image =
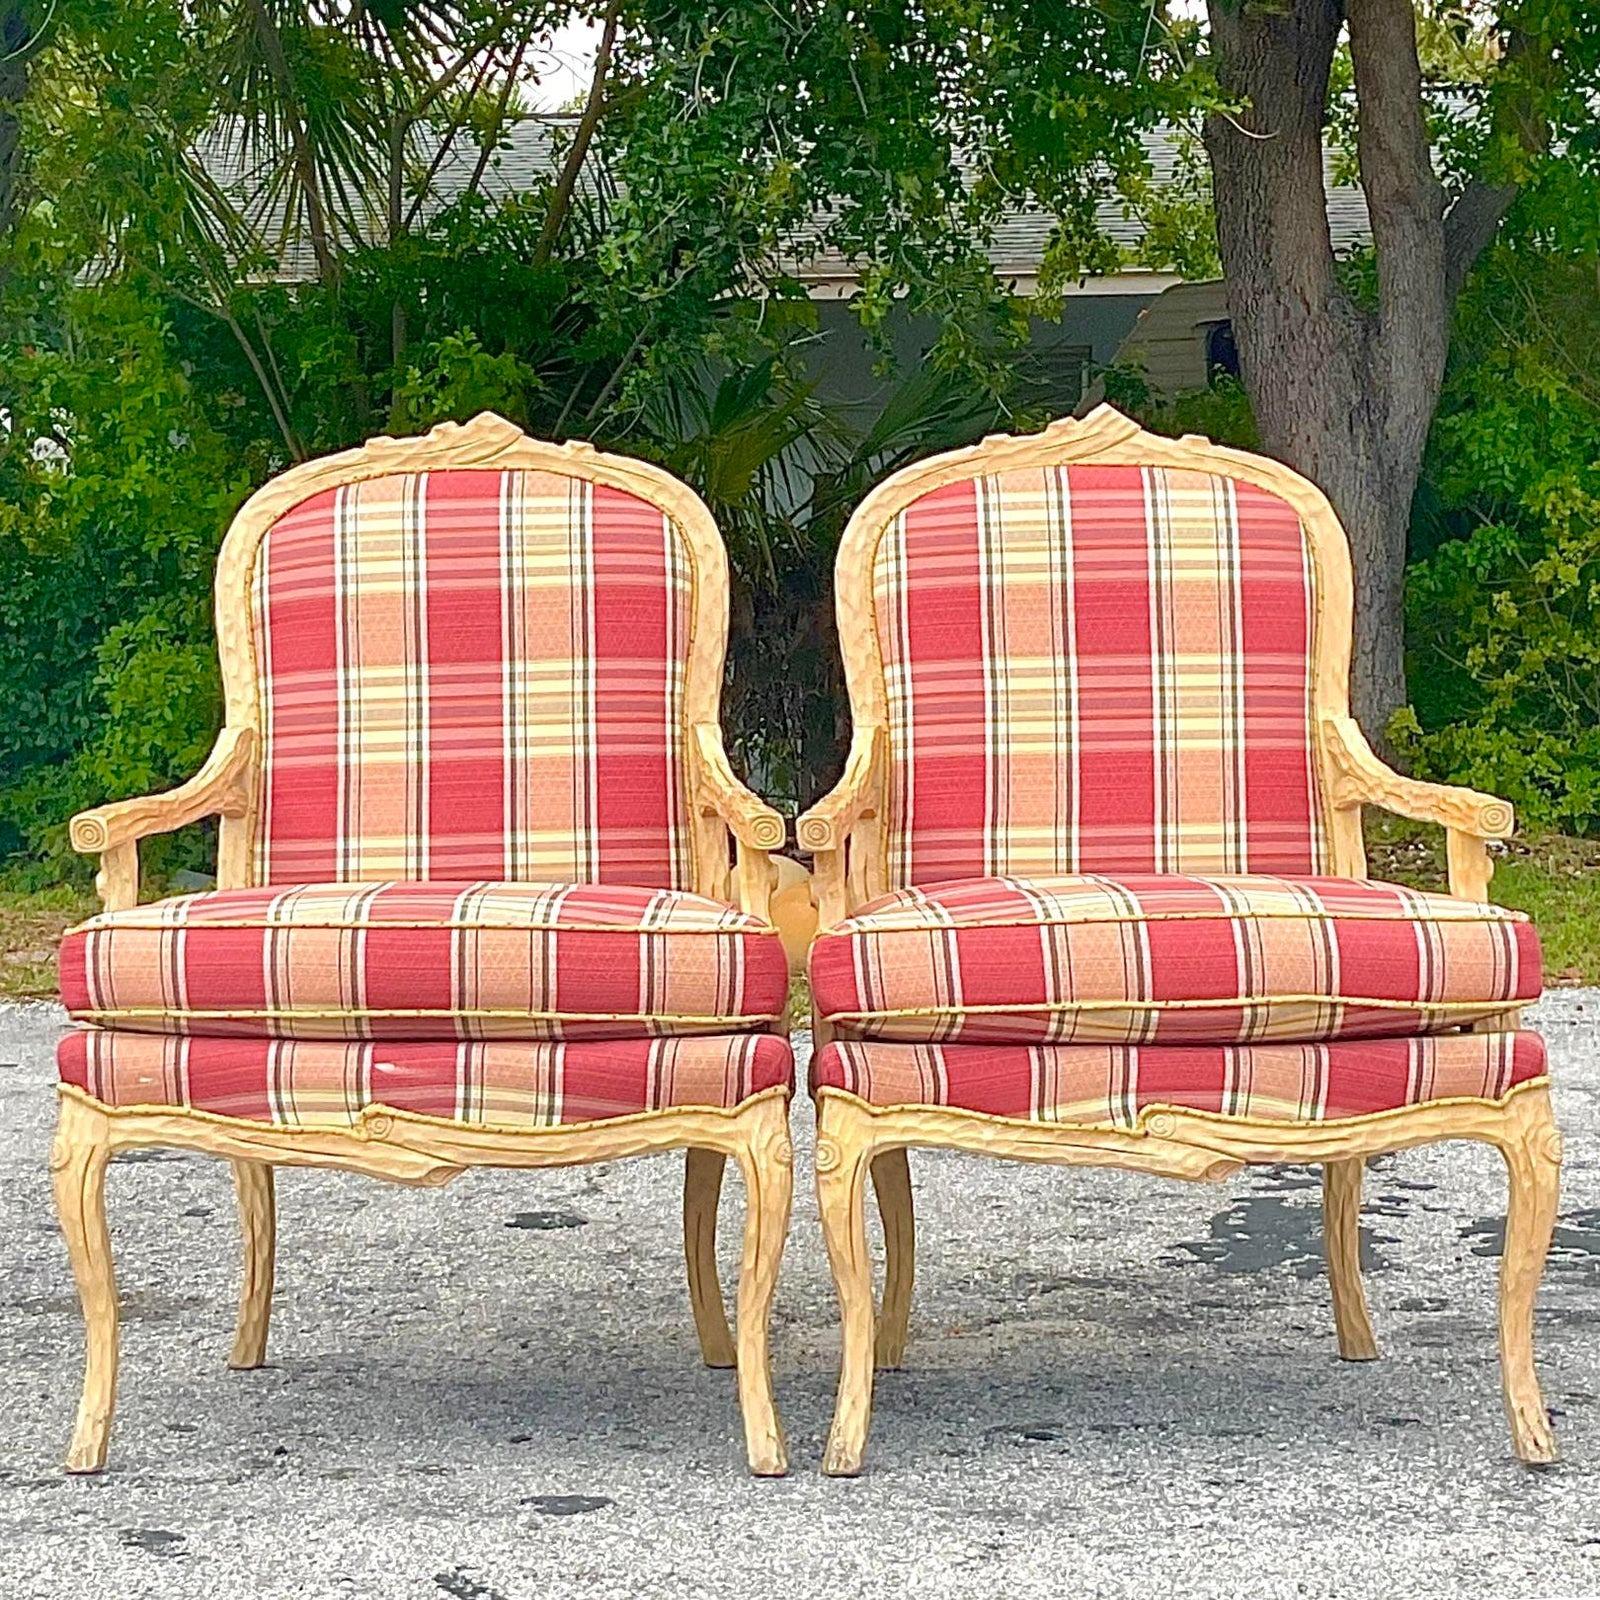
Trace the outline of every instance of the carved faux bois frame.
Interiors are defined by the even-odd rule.
[[[1359,1206],[1365,1160],[1379,1153],[1447,1139],[1486,1141],[1500,1150],[1509,1169],[1510,1205],[1500,1290],[1500,1345],[1506,1407],[1516,1454],[1530,1464],[1551,1461],[1556,1453],[1531,1356],[1533,1305],[1556,1214],[1561,1146],[1544,1079],[1520,1086],[1504,1099],[1435,1102],[1368,1117],[1312,1123],[1206,1115],[1180,1107],[1147,1106],[1134,1130],[1016,1121],[930,1105],[880,1109],[835,1088],[819,1092],[818,1188],[824,1229],[843,1317],[842,1376],[823,1470],[843,1476],[860,1471],[870,1417],[874,1365],[896,1367],[904,1353],[913,1271],[914,1225],[907,1148],[952,1148],[1027,1161],[1116,1166],[1211,1182],[1253,1162],[1311,1162],[1323,1166],[1325,1237],[1340,1354],[1355,1361],[1377,1355],[1359,1270]],[[836,611],[853,716],[852,743],[842,779],[796,826],[800,846],[812,852],[820,926],[834,926],[858,904],[890,887],[881,826],[892,750],[873,579],[879,541],[900,511],[937,487],[980,475],[1070,463],[1138,465],[1223,475],[1254,484],[1291,504],[1306,530],[1315,584],[1313,715],[1331,870],[1349,878],[1367,875],[1360,820],[1366,804],[1446,828],[1450,890],[1462,899],[1485,901],[1492,868],[1489,845],[1513,832],[1513,808],[1491,795],[1403,778],[1377,758],[1348,712],[1353,584],[1346,536],[1326,497],[1315,486],[1280,463],[1189,436],[1174,440],[1150,434],[1104,404],[1081,420],[1063,420],[1032,436],[1000,436],[911,466],[881,483],[858,508],[843,536],[836,566]],[[875,1318],[863,1194],[869,1173],[877,1193],[886,1239],[886,1283]],[[1477,1026],[1515,1027],[1515,1011]],[[819,1049],[830,1030],[814,1025]]]
[[[294,1129],[164,1107],[112,1108],[65,1087],[51,1157],[57,1203],[85,1313],[88,1343],[85,1383],[67,1466],[74,1472],[97,1472],[105,1463],[118,1366],[118,1309],[104,1204],[105,1169],[115,1151],[149,1145],[185,1146],[227,1158],[234,1168],[244,1242],[244,1282],[231,1366],[256,1367],[265,1360],[275,1247],[274,1166],[334,1166],[408,1184],[441,1184],[473,1166],[534,1167],[579,1164],[683,1149],[685,1244],[691,1303],[703,1357],[709,1366],[736,1366],[750,1468],[763,1476],[786,1471],[785,1447],[771,1392],[766,1332],[793,1192],[786,1091],[770,1090],[735,1108],[676,1108],[583,1124],[528,1130],[465,1126],[373,1105],[349,1128]],[[214,600],[226,719],[212,752],[196,776],[168,793],[106,804],[72,819],[74,848],[102,857],[96,886],[107,910],[129,909],[138,902],[140,839],[220,816],[218,885],[225,888],[251,885],[261,742],[250,592],[263,537],[284,512],[323,489],[390,474],[470,468],[543,470],[617,487],[658,506],[680,531],[692,562],[692,618],[684,693],[684,740],[694,821],[695,889],[765,918],[773,875],[770,854],[786,837],[782,817],[738,782],[724,753],[719,707],[729,611],[726,554],[710,512],[688,487],[649,463],[599,452],[585,442],[554,445],[528,438],[509,422],[486,412],[465,425],[445,424],[418,438],[379,438],[353,450],[293,467],[252,496],[237,514],[218,557]],[[717,1203],[728,1158],[741,1166],[748,1202],[735,1335],[729,1328],[715,1266]]]

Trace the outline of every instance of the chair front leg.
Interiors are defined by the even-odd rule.
[[[1360,1210],[1365,1161],[1360,1157],[1324,1163],[1323,1172],[1324,1242],[1340,1356],[1346,1361],[1376,1360],[1378,1353],[1362,1279],[1360,1257]]]
[[[881,1152],[871,1162],[871,1175],[878,1203],[885,1244],[886,1262],[885,1283],[876,1327],[875,1362],[878,1369],[896,1369],[903,1365],[915,1268],[915,1234],[914,1207],[907,1152],[902,1148]]]
[[[1509,1200],[1499,1287],[1499,1341],[1505,1406],[1516,1457],[1530,1465],[1548,1464],[1557,1458],[1557,1448],[1541,1392],[1533,1357],[1534,1305],[1557,1215],[1562,1140],[1553,1118],[1547,1088],[1518,1095],[1508,1109],[1505,1135],[1497,1141],[1508,1171]]]
[[[232,1160],[243,1246],[243,1272],[236,1332],[228,1364],[234,1370],[251,1370],[265,1365],[274,1282],[276,1225],[274,1172],[271,1164],[244,1160]]]
[[[119,1309],[105,1208],[105,1174],[110,1155],[109,1122],[104,1113],[75,1099],[63,1098],[50,1158],[56,1205],[84,1315],[86,1331],[86,1358],[83,1388],[66,1467],[72,1473],[97,1473],[104,1467],[116,1398],[119,1356]]]
[[[704,1365],[714,1368],[733,1368],[736,1364],[736,1351],[725,1308],[718,1272],[716,1250],[719,1202],[726,1162],[724,1153],[692,1147],[686,1151],[683,1204],[685,1253],[691,1306]]]
[[[856,1106],[830,1098],[823,1099],[819,1116],[816,1168],[821,1221],[841,1311],[841,1364],[835,1412],[824,1455],[823,1472],[831,1476],[855,1476],[860,1472],[871,1416],[874,1373],[874,1312],[871,1262],[865,1226],[865,1183],[873,1156],[871,1118]]]
[[[789,1225],[793,1186],[793,1149],[788,1127],[788,1100],[772,1097],[747,1112],[748,1134],[738,1154],[746,1191],[747,1211],[737,1303],[737,1379],[750,1471],[757,1476],[783,1476],[787,1470],[786,1443],[773,1399],[769,1345],[771,1311]]]

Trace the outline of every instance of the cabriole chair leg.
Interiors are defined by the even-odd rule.
[[[1539,1465],[1556,1461],[1557,1450],[1534,1364],[1533,1331],[1535,1301],[1557,1214],[1562,1141],[1551,1111],[1548,1089],[1519,1094],[1507,1108],[1504,1137],[1497,1141],[1507,1168],[1509,1196],[1499,1287],[1499,1339],[1504,1399],[1515,1454],[1524,1464]]]
[[[265,1364],[274,1281],[276,1224],[274,1171],[270,1164],[235,1159],[232,1164],[243,1243],[243,1271],[236,1332],[228,1364],[235,1370],[256,1369]]]
[[[1360,1254],[1360,1210],[1365,1161],[1361,1157],[1327,1162],[1323,1167],[1324,1242],[1340,1356],[1347,1361],[1369,1361],[1378,1357],[1361,1271]]]
[[[714,1368],[733,1368],[737,1362],[719,1279],[716,1252],[718,1207],[727,1157],[719,1151],[691,1148],[686,1151],[683,1204],[684,1244],[691,1306],[704,1365]]]
[[[865,1183],[873,1155],[870,1119],[857,1108],[828,1098],[820,1108],[816,1163],[818,1195],[823,1230],[841,1311],[841,1364],[835,1412],[825,1451],[822,1471],[829,1476],[855,1476],[860,1472],[871,1415],[874,1374],[874,1313],[871,1262],[865,1226]]]
[[[871,1162],[871,1174],[879,1209],[885,1245],[886,1271],[881,1305],[876,1326],[875,1363],[879,1369],[898,1369],[904,1361],[915,1266],[915,1235],[914,1208],[907,1151],[902,1148],[880,1152]]]
[[[116,1398],[119,1352],[119,1309],[105,1209],[105,1179],[110,1150],[108,1118],[100,1111],[69,1098],[63,1098],[50,1159],[57,1210],[82,1306],[86,1332],[86,1356],[83,1388],[66,1468],[71,1473],[96,1473],[104,1467]]]
[[[786,1445],[773,1398],[769,1346],[770,1317],[789,1223],[793,1186],[793,1149],[788,1129],[788,1100],[774,1097],[745,1113],[750,1131],[738,1154],[746,1191],[747,1211],[737,1302],[737,1380],[750,1471],[757,1476],[783,1476],[787,1470]]]

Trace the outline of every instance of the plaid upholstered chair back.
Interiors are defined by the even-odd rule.
[[[1096,424],[1123,441],[1118,450],[1088,452],[1078,423],[1035,440],[1000,440],[953,458],[960,470],[911,468],[914,493],[889,496],[890,513],[853,528],[841,557],[841,582],[870,586],[874,689],[856,695],[886,728],[881,848],[887,887],[972,876],[1093,872],[1314,873],[1328,866],[1314,724],[1319,570],[1303,514],[1272,489],[1231,473],[1137,459],[1138,429],[1112,411]],[[852,691],[870,670],[855,662]]]
[[[323,482],[296,496],[290,476],[265,491],[241,543],[219,566],[219,633],[226,634],[232,586],[246,585],[253,681],[230,683],[230,721],[243,714],[259,728],[263,763],[251,828],[252,876],[261,883],[389,879],[498,879],[607,882],[692,889],[696,875],[685,749],[695,696],[715,709],[726,619],[726,569],[708,517],[688,490],[641,464],[537,444],[492,417],[418,441],[383,441],[318,466]],[[678,511],[686,506],[706,517],[692,539]]]

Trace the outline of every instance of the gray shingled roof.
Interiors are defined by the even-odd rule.
[[[242,161],[237,141],[219,133],[197,152],[211,175],[234,196],[266,239],[277,240],[280,278],[299,282],[314,276],[314,260],[304,232],[284,230],[282,201],[262,198],[263,178]],[[525,192],[548,180],[560,163],[573,118],[565,115],[539,115],[522,118],[508,129],[503,145],[491,155],[484,179],[484,191],[493,199]],[[988,249],[998,275],[1005,280],[1033,277],[1039,270],[1054,223],[1048,214],[1032,206],[1018,206],[1001,215]],[[1328,212],[1334,248],[1341,253],[1367,240],[1368,224],[1365,196],[1358,186],[1333,183],[1330,160],[1328,175]],[[431,184],[430,211],[455,199],[466,187],[480,154],[471,138],[461,134],[446,153]],[[807,256],[803,240],[796,243],[796,275],[816,285],[848,283],[855,273],[843,256],[830,248]],[[1168,129],[1144,135],[1155,185],[1171,184],[1182,160],[1180,138]],[[1143,228],[1121,202],[1110,201],[1098,207],[1099,225],[1114,242],[1131,252],[1139,245]],[[385,234],[382,202],[374,196],[360,222],[364,237],[379,239]],[[437,150],[424,136],[417,141],[413,164],[419,178]],[[595,193],[598,174],[592,168],[585,176],[584,187]]]

